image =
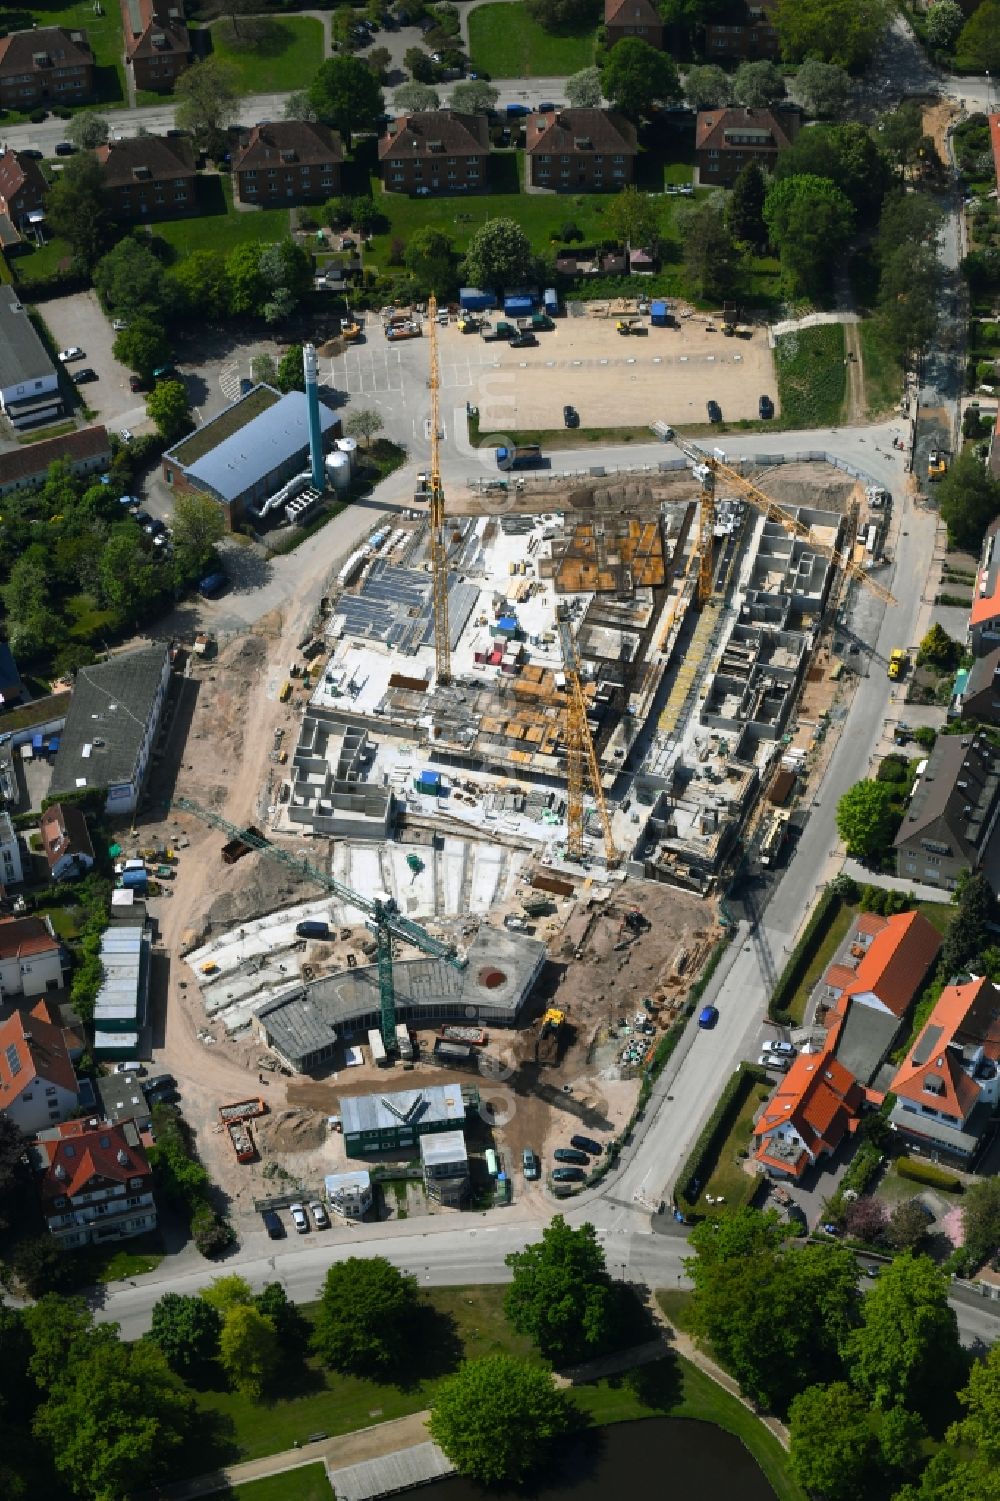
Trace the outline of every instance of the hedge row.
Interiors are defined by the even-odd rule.
[[[883,1153],[874,1142],[863,1142],[859,1146],[836,1191],[827,1202],[826,1211],[832,1219],[838,1220],[843,1211],[845,1193],[853,1189],[858,1196],[863,1194],[872,1182],[883,1160]]]
[[[773,1021],[786,1024],[789,1019],[787,1007],[806,973],[818,942],[839,912],[842,899],[839,892],[830,887],[824,893],[813,912],[801,938],[791,953],[768,1004],[768,1016]]]
[[[735,1119],[754,1085],[758,1083],[773,1083],[766,1070],[757,1066],[741,1063],[726,1085],[709,1120],[699,1136],[677,1180],[679,1186],[678,1193],[690,1206],[696,1202],[699,1190],[692,1185],[703,1180],[707,1164],[711,1158],[717,1155]]]
[[[708,985],[719,965],[733,934],[734,929],[729,929],[719,940],[715,946],[699,978],[692,987],[689,998],[690,1002],[694,1004],[700,1001]]]
[[[945,1191],[959,1193],[963,1191],[964,1186],[961,1180],[952,1174],[931,1163],[926,1163],[903,1155],[897,1161],[896,1165],[899,1176],[931,1186],[938,1187]]]

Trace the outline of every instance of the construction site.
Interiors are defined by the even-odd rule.
[[[854,548],[866,497],[847,477],[817,464],[760,474],[679,440],[682,457],[633,475],[513,475],[444,496],[435,455],[407,513],[374,528],[328,583],[318,612],[268,618],[209,663],[192,658],[186,671],[199,687],[164,837],[185,850],[174,901],[163,916],[162,946],[180,957],[170,974],[163,1060],[192,1082],[183,1093],[214,1175],[249,1213],[279,1178],[301,1194],[350,1167],[339,1127],[344,1099],[462,1084],[469,1142],[507,1185],[525,1147],[546,1155],[582,1128],[610,1142],[634,1113],[641,1072],[724,929],[724,894],[741,860],[778,861],[792,802],[814,763],[829,707],[843,689],[823,628],[853,582],[885,595]],[[263,1087],[265,1119],[217,1117],[224,1101],[242,1101],[251,1071]],[[436,344],[431,337],[432,421],[437,432]],[[445,1196],[429,1182],[426,1201],[441,1213]],[[518,1194],[542,1191],[517,1177]]]

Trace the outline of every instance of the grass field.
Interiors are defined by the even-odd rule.
[[[886,349],[872,320],[863,320],[858,328],[861,343],[868,417],[873,419],[896,410],[903,388],[903,382],[899,366]]]
[[[322,1463],[315,1463],[256,1481],[247,1483],[215,1493],[221,1501],[333,1501],[334,1495],[329,1483]]]
[[[734,1212],[749,1201],[760,1182],[756,1176],[744,1172],[737,1155],[741,1151],[747,1152],[751,1144],[754,1119],[759,1107],[770,1097],[771,1085],[755,1084],[750,1090],[718,1152],[714,1166],[699,1195],[697,1208],[711,1215],[714,1207],[706,1203],[707,1195],[724,1198],[726,1212]]]
[[[515,79],[567,75],[591,65],[594,59],[596,33],[594,27],[551,33],[535,22],[522,3],[478,5],[469,15],[470,56],[473,68],[497,78]]]
[[[324,57],[324,30],[320,21],[310,17],[285,17],[261,16],[249,21],[242,19],[239,24],[245,35],[235,34],[230,19],[218,21],[211,26],[212,50],[215,56],[231,62],[238,70],[242,87],[248,92],[274,92],[301,89],[309,84]]]
[[[35,9],[14,5],[4,11],[4,28],[9,32],[30,28],[36,24],[40,27],[60,26],[70,30],[85,30],[94,54],[96,69],[96,98],[100,109],[123,107],[128,102],[122,58],[123,46],[120,7],[111,0],[104,4],[102,16],[95,15],[92,0],[78,0],[78,4],[41,6]],[[28,117],[13,111],[7,111],[4,124],[14,124]],[[94,108],[93,101],[88,104],[69,108]]]
[[[200,217],[158,222],[153,233],[173,249],[175,261],[198,250],[215,250],[224,254],[239,245],[261,241],[272,242],[284,238],[289,233],[289,215],[286,209],[239,212],[233,206],[231,181],[228,175],[202,175],[197,182]]]
[[[845,341],[843,327],[837,323],[801,329],[778,338],[775,345],[775,359],[783,425],[788,428],[834,427],[841,423],[846,397]]]

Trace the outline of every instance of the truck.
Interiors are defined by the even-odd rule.
[[[543,457],[540,445],[536,444],[528,444],[511,447],[501,446],[496,449],[498,468],[506,470],[540,467],[546,462]]]
[[[770,868],[778,858],[788,832],[790,813],[788,809],[777,809],[769,816],[760,846],[760,861],[763,868]]]
[[[234,864],[252,851],[254,846],[240,838],[235,838],[223,846],[221,854],[224,863],[228,865]],[[256,826],[249,826],[246,832],[256,838],[263,840],[265,836]]]
[[[909,663],[908,654],[904,649],[896,648],[891,651],[888,664],[887,673],[888,678],[892,680],[898,680],[904,675]]]
[[[530,917],[543,917],[552,911],[551,899],[543,895],[526,895],[521,900],[521,905],[524,912]]]
[[[489,1039],[488,1032],[478,1027],[455,1025],[443,1025],[438,1029],[437,1037],[443,1041],[454,1042],[479,1047],[487,1046]]]
[[[386,332],[387,340],[394,342],[421,336],[421,327],[415,323],[406,323],[401,325],[388,328]]]
[[[331,937],[330,929],[328,923],[320,920],[304,920],[296,924],[295,932],[297,936],[309,939],[324,941],[329,941]]]
[[[412,1062],[414,1055],[413,1043],[406,1023],[400,1021],[396,1026],[396,1045],[401,1059],[405,1062]]]

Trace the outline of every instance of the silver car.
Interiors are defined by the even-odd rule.
[[[317,1229],[322,1229],[329,1228],[330,1222],[326,1209],[320,1201],[311,1201],[308,1207]]]
[[[309,1229],[309,1221],[302,1203],[293,1203],[289,1208],[289,1212],[298,1233],[303,1234],[307,1233]]]

